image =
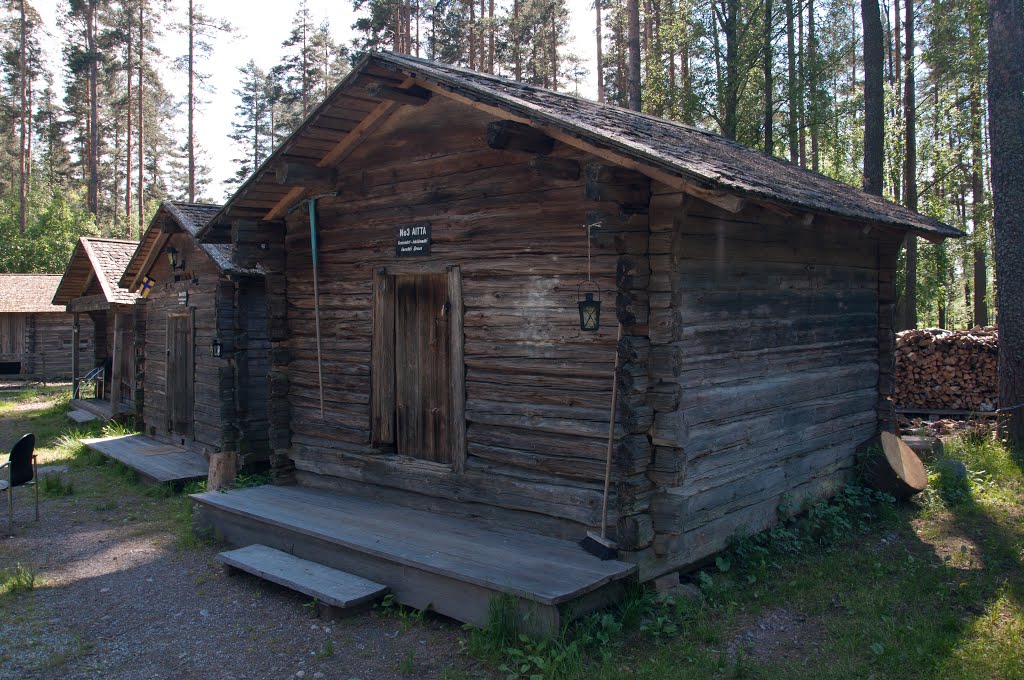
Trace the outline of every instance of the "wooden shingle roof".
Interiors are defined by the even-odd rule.
[[[62,276],[58,274],[0,274],[0,313],[61,313],[65,311],[64,307],[52,303],[53,297]]]
[[[429,94],[447,96],[502,117],[535,126],[556,139],[635,170],[708,201],[724,205],[746,199],[785,213],[830,215],[855,221],[905,229],[932,240],[964,235],[959,230],[884,199],[709,132],[675,122],[501,78],[409,56],[375,52],[365,56],[345,79],[230,199],[219,217],[277,219],[309,191],[277,183],[275,171],[280,164],[290,162],[327,167],[338,164],[352,147],[371,133],[397,104],[389,98],[376,96],[366,85],[384,85],[395,90],[419,89]],[[217,231],[214,240],[225,240],[224,220],[212,220],[205,232]]]
[[[137,249],[125,269],[119,283],[122,287],[132,290],[137,290],[143,276],[147,275],[154,262],[157,255],[163,248],[172,232],[179,230],[189,235],[218,268],[221,272],[237,272],[251,274],[255,272],[236,267],[233,261],[232,245],[224,243],[204,243],[199,240],[198,235],[206,224],[221,211],[222,206],[218,205],[190,203],[177,201],[163,201],[143,236]]]
[[[133,304],[138,296],[134,293],[118,285],[127,264],[138,246],[138,242],[129,240],[81,237],[73,252],[69,263],[53,297],[53,304],[65,305],[72,300],[83,295],[91,282],[95,280],[107,302],[111,304]]]

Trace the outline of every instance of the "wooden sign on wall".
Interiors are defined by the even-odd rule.
[[[431,224],[427,222],[399,225],[396,228],[396,256],[401,257],[430,255],[431,251]]]

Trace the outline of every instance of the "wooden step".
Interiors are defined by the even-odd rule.
[[[320,603],[342,609],[356,607],[382,598],[388,592],[388,587],[346,572],[328,567],[261,544],[255,544],[242,548],[220,553],[216,559],[229,567],[247,572],[314,598]]]
[[[87,411],[79,409],[75,409],[68,412],[67,416],[68,420],[77,424],[82,424],[94,421],[98,419],[96,415]]]
[[[140,434],[81,440],[83,444],[92,450],[114,459],[133,469],[146,480],[161,483],[181,483],[206,478],[208,473],[208,462],[203,455],[154,440]]]

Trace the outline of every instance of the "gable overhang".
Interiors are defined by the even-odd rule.
[[[848,214],[781,198],[726,186],[719,179],[691,171],[678,159],[624,137],[616,132],[552,113],[523,99],[506,93],[497,88],[474,87],[445,76],[445,70],[460,71],[454,67],[436,67],[427,62],[402,56],[371,53],[363,56],[346,78],[258,168],[199,234],[199,240],[227,241],[231,220],[240,218],[270,221],[282,219],[293,205],[316,192],[315,187],[279,181],[280,168],[290,163],[325,169],[337,167],[395,111],[412,100],[423,99],[422,92],[447,97],[495,117],[528,125],[563,143],[607,161],[638,172],[679,191],[736,214],[751,204],[793,220],[797,224],[810,225],[818,215],[837,218],[868,230],[876,227],[914,234],[933,242],[964,236],[963,232],[935,220],[886,202],[898,214],[896,218],[869,209],[862,214]],[[505,82],[495,77],[472,73],[474,78]],[[664,124],[668,122],[641,114],[630,114]],[[883,200],[863,194],[865,203]],[[838,182],[813,173],[817,181]],[[336,120],[350,121],[350,126],[334,124]],[[350,128],[340,135],[341,127]]]

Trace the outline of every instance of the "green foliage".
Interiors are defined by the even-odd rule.
[[[13,567],[0,570],[0,597],[31,591],[35,585],[36,576],[33,570],[19,562]]]
[[[232,483],[231,488],[236,489],[251,488],[265,485],[270,483],[270,476],[266,473],[238,473]]]
[[[83,209],[79,192],[37,185],[32,191],[29,208],[29,219],[25,234],[20,234],[18,198],[12,191],[0,197],[0,242],[3,246],[0,250],[0,272],[23,272],[62,273],[68,262],[72,250],[81,235],[98,235],[92,216]]]
[[[410,629],[413,625],[422,623],[429,609],[429,605],[425,608],[421,610],[405,606],[396,601],[393,595],[388,593],[381,602],[375,604],[374,608],[384,616],[399,621],[404,631]]]

